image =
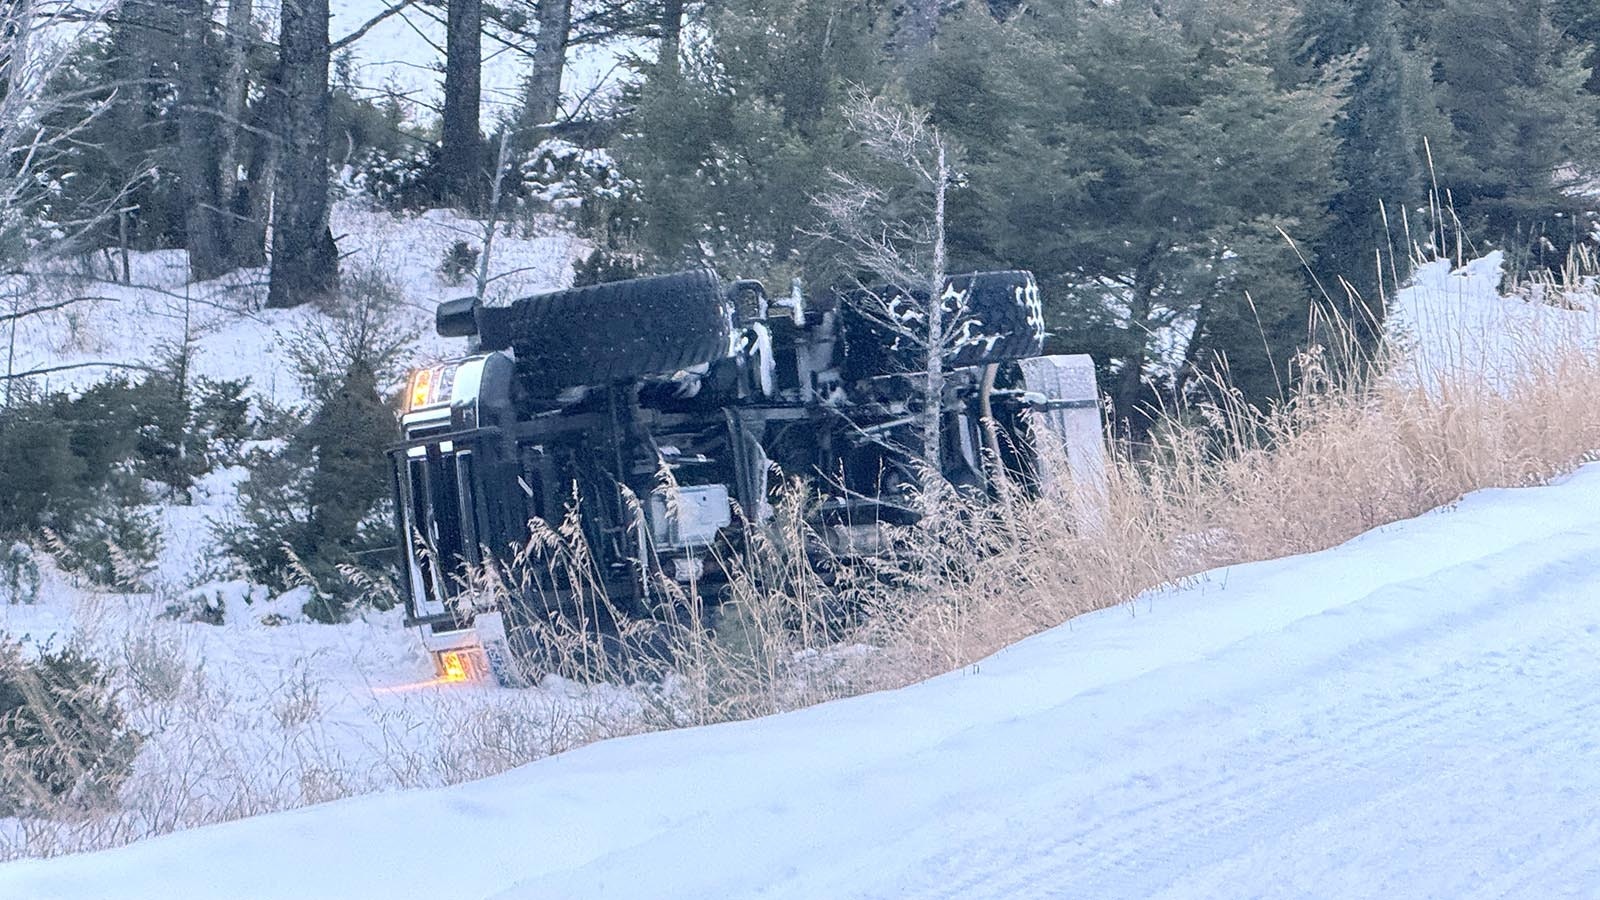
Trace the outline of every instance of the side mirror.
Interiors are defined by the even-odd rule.
[[[441,302],[436,309],[436,332],[443,337],[469,337],[478,334],[477,312],[478,304],[476,297],[466,297]]]

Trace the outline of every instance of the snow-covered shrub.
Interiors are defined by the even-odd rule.
[[[16,643],[0,641],[0,815],[39,814],[66,807],[90,807],[109,801],[129,774],[141,738],[127,723],[105,667],[76,648],[44,649],[30,660]]]
[[[586,257],[573,263],[573,287],[581,287],[638,277],[647,274],[644,260],[641,254],[625,252],[601,246],[597,248]]]
[[[235,464],[239,459],[243,444],[250,436],[250,399],[245,395],[249,387],[248,379],[212,379],[201,377],[196,380],[192,390],[193,400],[189,437],[192,446],[200,455],[201,475],[218,467]]]
[[[404,301],[404,293],[389,274],[373,268],[356,268],[342,274],[339,295],[323,306],[324,319],[296,330],[287,341],[285,349],[306,395],[320,402],[340,386],[347,371],[358,366],[372,372],[380,384],[395,384],[403,377],[402,365],[416,337],[405,325],[403,317],[396,315]]]
[[[520,165],[522,188],[529,199],[567,216],[591,236],[618,231],[639,200],[638,183],[624,173],[611,155],[604,149],[587,149],[563,140],[553,138],[541,142]]]
[[[255,600],[265,596],[265,588],[238,580],[205,583],[186,591],[174,601],[168,604],[161,614],[162,618],[178,621],[218,625],[223,624],[230,608],[241,609]]]
[[[30,548],[21,542],[13,542],[0,556],[0,596],[6,604],[32,604],[37,600],[41,586],[41,574]]]
[[[153,510],[137,506],[128,497],[109,490],[92,511],[65,532],[47,532],[47,542],[62,569],[83,575],[93,583],[123,591],[144,590],[162,546],[162,537],[157,516]]]
[[[285,590],[290,586],[291,548],[304,548],[309,509],[306,485],[309,479],[310,462],[302,447],[293,442],[278,448],[258,448],[248,452],[243,463],[249,474],[239,487],[240,506],[237,514],[212,523],[219,544],[238,565],[241,575],[250,581],[277,590]]]
[[[97,486],[109,479],[115,454],[106,452],[106,441],[93,441],[93,436],[65,421],[52,404],[43,399],[15,399],[10,406],[0,411],[0,535],[28,540],[43,527],[65,527],[74,521]]]
[[[562,139],[552,138],[539,143],[520,167],[523,183],[533,197],[558,209],[573,208],[587,201],[621,201],[632,197],[637,191],[637,184],[625,175],[610,154],[603,148],[587,149]]]
[[[196,479],[236,458],[240,444],[247,437],[249,401],[245,395],[248,380],[218,380],[180,376],[187,368],[176,355],[160,370],[137,382],[114,380],[91,390],[104,391],[101,406],[124,409],[138,440],[129,459],[135,476],[165,486],[169,495],[181,498]]]
[[[341,173],[340,182],[348,191],[365,195],[384,208],[396,212],[428,209],[436,203],[439,194],[436,178],[438,150],[431,145],[420,145],[395,155],[375,147],[358,154]]]
[[[388,505],[388,464],[382,450],[396,440],[398,432],[393,413],[381,397],[366,354],[357,352],[335,380],[315,369],[313,355],[303,363],[308,392],[317,398],[317,408],[292,436],[273,447],[251,451],[245,462],[249,477],[239,486],[240,507],[236,516],[213,524],[219,542],[251,581],[281,593],[302,585],[312,588],[304,613],[320,621],[338,621],[359,604],[388,605],[388,592],[368,588],[385,580],[390,558],[381,549],[395,544],[392,513]],[[324,351],[337,345],[318,344]]]

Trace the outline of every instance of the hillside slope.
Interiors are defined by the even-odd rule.
[[[1589,467],[1551,487],[1478,492],[1449,509],[1378,530],[1324,553],[1223,569],[1124,607],[1077,619],[964,670],[914,686],[755,721],[604,742],[459,787],[360,798],[157,838],[109,852],[0,866],[0,897],[341,896],[570,897],[1073,896],[1593,896],[1600,892],[1600,767],[1600,722],[1594,688],[1600,669],[1600,467]]]
[[[264,309],[268,273],[263,269],[240,271],[211,282],[186,284],[187,260],[181,249],[132,254],[130,284],[119,284],[100,256],[57,265],[52,277],[27,284],[28,305],[64,304],[62,309],[21,319],[14,335],[6,328],[5,371],[22,372],[43,368],[82,366],[34,378],[31,386],[44,391],[78,389],[105,379],[116,371],[94,364],[157,366],[188,339],[194,354],[192,374],[217,379],[251,379],[250,396],[281,405],[304,401],[286,345],[298,335],[330,328],[328,311],[309,306],[286,309]],[[331,224],[339,239],[345,282],[379,281],[396,294],[397,307],[384,313],[386,322],[413,339],[404,360],[421,362],[463,353],[464,341],[439,338],[432,329],[435,306],[442,300],[473,293],[472,283],[445,283],[437,271],[445,252],[456,240],[481,247],[483,224],[443,209],[398,217],[353,199],[335,204]],[[588,253],[587,245],[552,222],[530,234],[506,225],[494,241],[489,299],[495,302],[570,285],[572,262]]]

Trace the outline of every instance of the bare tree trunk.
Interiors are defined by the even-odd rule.
[[[1130,331],[1135,334],[1140,342],[1139,348],[1130,353],[1117,379],[1117,384],[1113,396],[1113,405],[1117,416],[1123,419],[1131,419],[1134,405],[1137,401],[1143,382],[1143,368],[1147,359],[1142,342],[1149,329],[1148,321],[1153,305],[1153,296],[1155,289],[1154,260],[1155,248],[1136,267],[1130,310]]]
[[[12,298],[12,310],[13,316],[9,324],[8,345],[4,399],[4,407],[9,409],[12,403],[13,388],[16,356],[17,332],[20,325],[20,294],[13,293]]]
[[[179,147],[179,167],[185,199],[185,227],[191,279],[199,281],[217,277],[233,269],[229,239],[232,228],[221,194],[216,97],[218,79],[206,0],[181,0],[178,9],[182,52],[177,56]]]
[[[481,0],[449,0],[447,13],[446,62],[442,123],[440,172],[447,200],[472,210],[481,206],[480,123],[482,9]]]
[[[268,224],[273,220],[274,198],[277,172],[282,145],[279,135],[274,133],[281,119],[277,113],[283,98],[271,89],[250,113],[252,130],[245,134],[251,146],[247,155],[246,180],[250,188],[243,200],[247,202],[246,223],[252,230],[252,247],[261,249],[258,265],[267,262],[266,249],[269,245]]]
[[[338,288],[338,252],[329,229],[327,154],[329,105],[329,0],[284,0],[281,13],[280,52],[277,86],[282,138],[273,208],[273,246],[267,306],[290,307],[332,296]]]
[[[221,171],[220,183],[224,197],[231,198],[237,186],[243,119],[248,87],[246,80],[248,55],[251,47],[252,0],[228,0],[224,50],[226,64],[221,86],[224,136],[223,148],[220,155]]]
[[[261,185],[247,177],[241,190],[240,171],[245,168],[245,149],[250,143],[245,136],[248,88],[248,62],[254,43],[252,0],[228,0],[224,49],[226,64],[221,84],[222,112],[220,127],[223,139],[219,159],[219,198],[227,210],[231,221],[230,248],[234,264],[242,266],[258,266],[265,263],[264,220],[253,216],[256,208],[249,195],[252,190],[259,190]]]
[[[525,84],[525,95],[521,126],[523,131],[527,132],[554,121],[560,109],[561,85],[571,21],[571,0],[539,0],[536,8],[538,31],[535,41],[533,60]]]
[[[927,368],[925,386],[926,395],[923,428],[923,459],[934,478],[941,472],[942,430],[942,396],[944,380],[944,357],[948,344],[943,315],[943,295],[947,275],[946,224],[946,196],[949,177],[946,147],[938,131],[934,128],[933,137],[936,153],[934,196],[933,245],[928,287],[929,297],[927,317],[928,327]]]
[[[490,279],[490,268],[495,236],[498,229],[498,220],[502,199],[502,184],[509,167],[511,155],[511,132],[507,129],[501,131],[493,176],[490,184],[489,203],[482,233],[482,245],[475,277],[475,297],[481,302],[485,299]]]
[[[681,46],[681,37],[684,8],[684,0],[665,0],[662,7],[661,34],[658,60],[664,64],[670,64],[674,71],[678,69]]]
[[[131,284],[131,261],[129,241],[129,212],[126,208],[118,211],[118,234],[121,283],[126,285]]]

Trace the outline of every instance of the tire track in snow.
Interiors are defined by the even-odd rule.
[[[1572,726],[1600,710],[1600,699],[1570,683],[1536,716],[1530,718],[1508,708],[1499,720],[1513,725],[1498,729],[1491,753],[1470,740],[1470,732],[1480,725],[1467,719],[1483,689],[1459,692],[1444,709],[1452,729],[1412,728],[1375,763],[1346,765],[1341,772],[1356,771],[1359,776],[1342,784],[1320,784],[1317,798],[1326,802],[1302,804],[1313,813],[1292,827],[1266,829],[1272,839],[1239,852],[1191,856],[1200,866],[1171,878],[1155,896],[1189,897],[1218,895],[1248,881],[1252,872],[1262,872],[1271,860],[1310,854],[1312,849],[1325,853],[1344,844],[1352,854],[1373,849],[1358,842],[1409,816],[1426,815],[1417,811],[1469,810],[1475,804],[1450,783],[1483,772],[1515,774]],[[1500,855],[1496,871],[1507,872],[1508,856],[1518,855],[1523,836],[1503,827],[1472,829],[1469,822],[1454,822],[1435,827],[1407,852],[1392,847],[1373,859],[1374,884],[1341,886],[1340,895],[1469,897],[1501,895],[1484,887],[1482,874],[1465,864],[1454,868],[1427,865],[1441,854],[1469,862]],[[1529,868],[1535,852],[1508,871],[1529,884],[1542,880],[1540,868]],[[1283,885],[1273,885],[1272,894],[1282,893]],[[1316,892],[1316,886],[1300,886],[1303,891]],[[1285,796],[1301,800],[1295,790]],[[1268,815],[1268,823],[1282,823]],[[1464,740],[1440,740],[1460,736]]]
[[[1327,820],[1326,810],[1383,806],[1385,797],[1409,791],[1407,785],[1394,783],[1396,756],[1410,750],[1416,755],[1409,770],[1427,770],[1429,744],[1453,735],[1452,725],[1470,720],[1508,679],[1540,679],[1573,689],[1573,679],[1563,662],[1587,655],[1570,636],[1537,646],[1501,647],[1473,655],[1444,673],[1430,673],[1369,692],[1386,700],[1388,708],[1376,722],[1365,718],[1372,709],[1342,710],[1343,726],[1317,734],[1315,745],[1268,760],[1269,767],[1242,776],[1232,770],[1154,800],[1113,809],[1101,805],[1095,826],[1074,828],[1069,811],[1048,811],[1025,829],[1035,834],[1049,833],[1043,822],[1060,822],[1065,836],[1028,844],[1021,853],[999,853],[984,861],[959,853],[940,870],[967,868],[965,875],[928,895],[949,897],[1012,896],[1048,893],[1052,885],[1074,896],[1147,896],[1186,876],[1184,865],[1237,856],[1255,845]],[[1580,679],[1578,699],[1534,720],[1500,721],[1502,740],[1512,747],[1494,758],[1505,759],[1529,752],[1575,718],[1600,706]],[[1199,766],[1188,761],[1124,780],[1112,790],[1134,791],[1142,781],[1168,784],[1192,781]],[[1247,760],[1260,755],[1261,739],[1228,742],[1212,756]],[[1495,630],[1508,613],[1494,610],[1471,630]],[[1381,669],[1364,677],[1382,687],[1387,673]],[[1569,573],[1537,570],[1534,579]],[[1037,785],[1042,793],[1051,794],[1050,785]],[[1204,895],[1179,891],[1177,896]]]
[[[1186,863],[1230,857],[1272,839],[1277,834],[1316,823],[1330,809],[1355,802],[1372,803],[1406,787],[1388,776],[1408,737],[1416,738],[1415,748],[1437,734],[1438,728],[1472,707],[1476,694],[1467,691],[1442,702],[1421,703],[1378,724],[1323,738],[1318,747],[1284,757],[1247,779],[1229,776],[1212,779],[1176,795],[1117,813],[1117,818],[1049,843],[1030,845],[1029,858],[1001,862],[1002,874],[977,870],[938,895],[943,897],[1026,896],[1054,884],[1073,897],[1147,897],[1182,877]],[[1568,720],[1574,712],[1600,708],[1598,699],[1541,720],[1531,731],[1537,733]],[[1169,782],[1180,780],[1183,775],[1162,771],[1152,777]],[[1179,891],[1177,896],[1201,896],[1195,892]]]

